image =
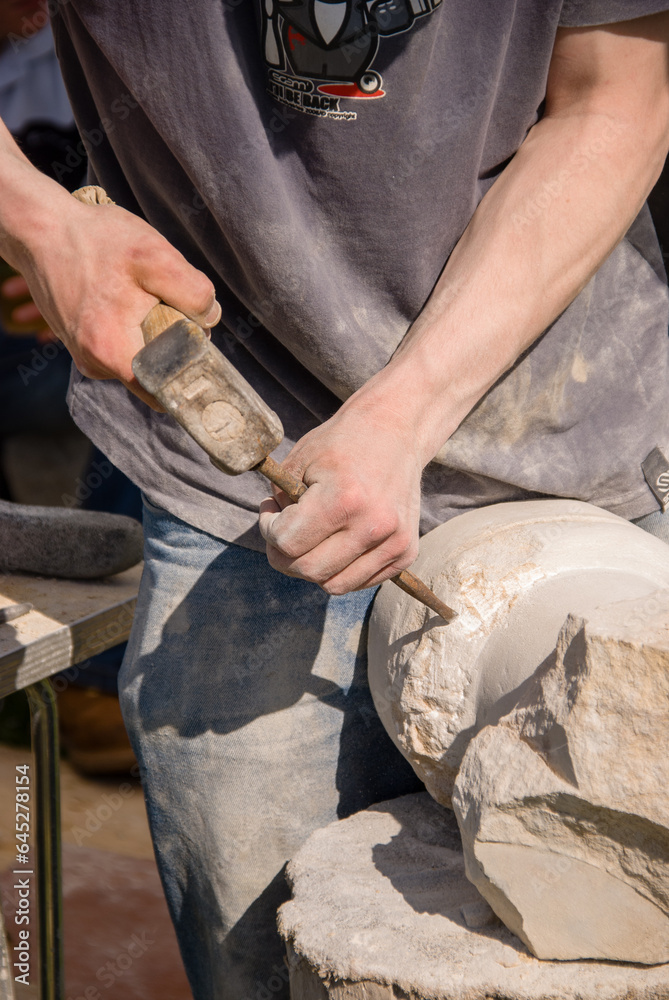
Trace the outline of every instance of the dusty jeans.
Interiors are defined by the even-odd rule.
[[[382,729],[372,704],[366,677],[366,623],[374,592],[370,590],[330,599],[319,587],[273,572],[263,554],[224,543],[151,506],[145,511],[146,558],[135,622],[119,681],[124,715],[140,765],[159,867],[195,1000],[265,1000],[289,996],[283,950],[276,929],[276,909],[289,895],[283,872],[285,863],[313,830],[371,804],[422,787]]]
[[[657,511],[637,519],[633,522],[644,530],[669,543],[669,511],[664,513]]]

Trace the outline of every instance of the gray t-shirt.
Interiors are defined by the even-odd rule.
[[[540,115],[557,26],[606,23],[669,9],[669,0],[360,0],[348,4],[326,0],[95,0],[72,0],[59,7],[53,24],[64,74],[95,177],[114,200],[147,219],[215,282],[224,317],[213,338],[283,421],[287,437],[274,456],[280,458],[303,433],[328,416],[387,361],[418,314],[477,205]],[[669,303],[662,261],[646,209],[628,235],[573,304],[480,402],[425,471],[423,489],[422,531],[472,506],[544,495],[581,498],[632,518],[658,508],[642,474],[641,462],[656,445],[669,454]],[[107,455],[140,485],[152,502],[218,537],[263,549],[256,526],[256,507],[269,488],[257,473],[227,478],[167,415],[153,413],[117,383],[89,381],[75,374],[70,398],[75,419]]]

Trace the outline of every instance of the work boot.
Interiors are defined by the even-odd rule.
[[[26,505],[0,500],[0,572],[28,572],[50,577],[62,577],[74,579],[92,579],[116,574],[138,563],[142,558],[143,536],[141,525],[132,518],[123,515],[67,508]]]
[[[66,751],[69,761],[76,770],[85,775],[101,775],[128,772],[137,763],[125,730],[117,695],[92,688],[83,688],[75,685],[71,685],[63,691],[58,693],[58,704],[61,745]]]

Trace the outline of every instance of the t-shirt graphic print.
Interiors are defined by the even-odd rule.
[[[432,13],[443,0],[260,0],[264,57],[269,69],[269,91],[276,100],[308,114],[342,120],[356,119],[356,112],[341,107],[341,101],[378,99],[385,96],[380,75],[372,67],[384,37],[411,30],[417,18]]]

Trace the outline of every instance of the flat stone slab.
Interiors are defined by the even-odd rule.
[[[505,928],[465,876],[460,837],[454,815],[423,792],[379,804],[314,833],[290,863],[288,871],[294,898],[280,908],[279,926],[288,946],[292,967],[291,1000],[498,1000],[669,1000],[669,965],[645,966],[593,961],[541,961],[533,957],[516,936]]]

